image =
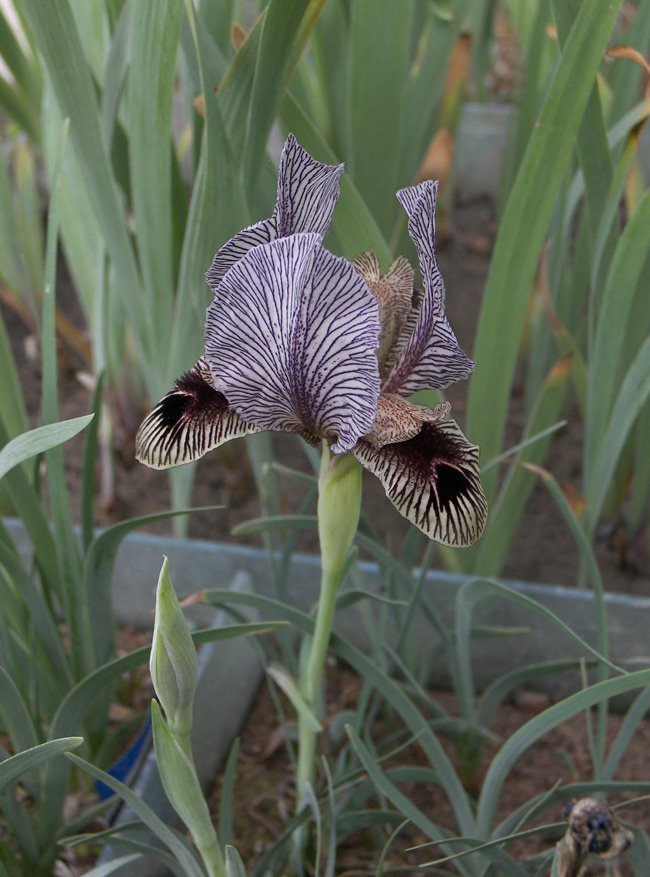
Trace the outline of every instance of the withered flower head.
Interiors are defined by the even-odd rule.
[[[559,877],[579,877],[584,873],[583,864],[588,854],[593,854],[602,860],[615,858],[625,852],[633,841],[633,834],[619,822],[617,815],[605,802],[591,797],[573,800],[563,810],[569,824],[564,841],[564,850],[560,850]]]

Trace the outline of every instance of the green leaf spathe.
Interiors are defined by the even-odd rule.
[[[156,694],[164,710],[171,730],[177,734],[189,734],[192,724],[192,711],[198,676],[198,662],[194,645],[169,575],[168,561],[165,556],[158,582],[153,640],[150,662],[150,671]]]

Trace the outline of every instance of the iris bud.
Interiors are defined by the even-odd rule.
[[[170,730],[175,734],[186,735],[191,731],[193,702],[198,678],[198,662],[195,647],[169,575],[167,558],[165,557],[158,581],[152,649],[150,659],[150,671],[156,695],[165,713]]]

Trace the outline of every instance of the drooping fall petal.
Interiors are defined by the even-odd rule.
[[[226,243],[215,256],[212,264],[206,275],[207,283],[215,292],[227,271],[253,247],[299,232],[313,232],[324,236],[328,230],[334,208],[339,195],[339,180],[344,168],[342,164],[338,166],[322,164],[311,157],[297,142],[294,135],[290,134],[284,146],[280,162],[276,205],[270,218],[245,228]]]
[[[408,229],[417,250],[424,287],[424,295],[415,327],[384,382],[385,392],[408,395],[420,389],[431,388],[441,389],[470,376],[474,364],[460,348],[444,312],[444,286],[438,265],[435,249],[435,208],[438,183],[428,180],[418,185],[401,190],[396,194],[409,216]]]
[[[336,453],[348,452],[362,436],[370,432],[376,414],[380,383],[376,352],[379,330],[378,306],[367,284],[347,260],[332,255],[322,247],[320,234],[294,234],[252,249],[225,274],[214,302],[208,307],[205,340],[205,357],[212,374],[213,384],[245,421],[266,430],[283,430],[336,439],[331,449]]]
[[[487,515],[487,506],[480,480],[478,448],[470,444],[454,420],[424,423],[416,436],[408,440],[376,448],[362,439],[352,453],[361,464],[379,478],[389,498],[400,513],[431,538],[446,545],[455,547],[471,545],[481,536]]]
[[[399,396],[382,393],[379,398],[377,414],[371,433],[364,437],[364,441],[369,443],[376,448],[380,448],[387,444],[406,441],[417,435],[425,422],[434,422],[444,419],[452,408],[449,402],[439,404],[433,410],[415,404]]]
[[[210,385],[210,373],[202,358],[190,371],[178,379],[174,389],[157,404],[140,426],[136,439],[136,458],[141,462],[155,469],[165,469],[197,460],[209,451],[232,439],[260,431],[257,427],[242,420],[236,412],[231,410],[225,397]]]

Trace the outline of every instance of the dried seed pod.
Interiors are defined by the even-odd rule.
[[[615,812],[603,801],[590,797],[575,800],[566,805],[564,812],[569,824],[564,840],[564,848],[560,850],[560,856],[558,872],[560,877],[580,877],[584,873],[583,864],[588,854],[593,854],[602,859],[615,858],[627,850],[633,841],[633,834],[621,825]]]

